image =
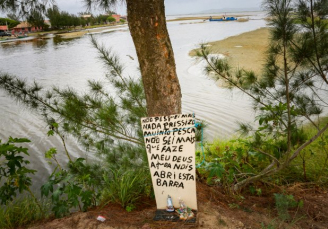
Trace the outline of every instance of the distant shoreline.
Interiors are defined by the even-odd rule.
[[[53,34],[57,36],[61,36],[63,39],[67,39],[78,38],[84,36],[85,34],[92,33],[98,33],[102,32],[106,30],[116,29],[121,27],[124,28],[122,25],[112,25],[110,26],[106,26],[97,28],[83,29],[75,31],[63,32],[56,31],[52,32],[43,32],[39,34],[37,33],[33,34],[35,33],[30,34],[30,36],[40,36],[48,34]],[[191,16],[185,15],[180,15],[184,17],[179,17],[172,19],[168,19],[167,22],[180,21],[200,20],[204,22],[205,21],[209,19],[209,16],[204,14],[204,16],[195,16],[189,15]],[[253,15],[249,14],[240,14],[240,12],[236,13],[229,13],[226,15],[239,18],[243,18],[248,17]],[[212,17],[213,19],[217,19],[222,18],[223,15],[213,15]],[[245,20],[240,21],[244,23]]]
[[[210,16],[209,15],[211,14],[204,14],[204,16],[199,16],[201,15],[196,16],[190,15],[191,16],[185,15],[181,15],[181,17],[177,16],[177,18],[172,19],[168,19],[167,22],[178,21],[195,20],[208,20]],[[230,17],[242,18],[252,16],[251,14],[245,15],[247,14],[230,13],[226,15]],[[221,19],[224,15],[224,13],[219,15],[217,14],[213,14],[212,17],[214,19]]]
[[[230,15],[233,14],[256,13],[263,13],[267,12],[267,11],[259,9],[247,10],[234,10],[232,9],[222,10],[223,9],[216,11],[212,11],[204,12],[206,11],[193,13],[183,14],[167,14],[166,17],[177,16],[187,16],[204,15],[209,15],[213,14],[214,15],[221,14],[225,14],[225,13]]]
[[[118,26],[109,26],[103,27],[92,29],[87,29],[78,31],[74,31],[66,33],[56,34],[56,35],[60,36],[65,39],[68,39],[81,37],[86,34],[91,33],[98,33],[102,32],[106,30],[110,30],[109,31],[113,29],[124,28],[126,28],[121,25],[116,25]]]

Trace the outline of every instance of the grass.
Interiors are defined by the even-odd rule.
[[[290,167],[290,169],[286,175],[289,181],[299,181],[314,182],[319,185],[328,186],[328,134],[326,131],[322,136],[312,143],[304,150],[301,153],[293,162]],[[317,133],[316,128],[311,125],[305,124],[303,128],[309,139]],[[325,117],[318,120],[317,124],[321,127],[328,122],[328,117]]]
[[[295,18],[297,19],[294,19],[294,23],[296,24],[300,24],[304,25],[305,24],[310,24],[308,25],[312,24],[311,22],[311,18],[309,17],[307,17],[307,22],[305,23],[299,19]],[[316,17],[314,21],[317,22],[320,20],[321,20],[321,22],[326,24],[326,28],[328,29],[328,19],[319,19],[319,17]]]
[[[225,151],[230,149],[231,148],[242,147],[244,146],[240,144],[240,142],[234,140],[234,138],[227,140],[222,140],[218,139],[213,141],[208,147],[209,151],[213,153],[214,152],[219,155],[223,153]]]
[[[21,197],[12,202],[5,206],[1,206],[0,211],[0,229],[4,229],[15,228],[28,225],[36,221],[44,219],[48,217],[50,213],[50,209],[51,209],[50,205],[47,201],[43,201],[39,202],[41,206],[42,210],[41,211],[39,207],[32,197]]]
[[[281,172],[270,177],[270,180],[277,185],[287,184],[295,182],[312,182],[320,186],[328,186],[328,133],[326,132],[318,139],[312,143],[300,153],[298,157],[293,160],[289,167]],[[212,162],[219,159],[224,167],[226,172],[231,167],[226,167],[234,162],[233,161],[241,165],[241,168],[244,168],[243,161],[247,158],[248,163],[257,171],[260,171],[266,163],[259,158],[249,157],[246,155],[252,156],[254,152],[250,152],[243,142],[246,139],[241,139],[241,141],[235,140],[225,140],[217,139],[210,143],[205,144],[204,148],[205,150],[205,156],[206,162]],[[303,127],[303,129],[309,139],[317,133],[317,129],[311,125],[306,123]],[[324,117],[316,122],[321,126],[328,122],[328,117]],[[202,160],[202,155],[199,149],[196,153],[198,162]],[[232,152],[232,158],[227,158],[227,151]],[[206,170],[200,169],[199,173],[207,174]],[[238,152],[242,152],[242,156],[239,156]]]

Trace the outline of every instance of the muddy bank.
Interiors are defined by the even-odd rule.
[[[226,195],[219,187],[209,186],[201,182],[197,182],[197,186],[198,210],[196,223],[160,221],[152,221],[155,215],[156,207],[155,201],[150,199],[142,201],[142,204],[137,206],[136,211],[128,212],[120,206],[115,204],[110,204],[106,206],[92,209],[87,212],[78,212],[64,218],[46,222],[40,222],[27,228],[32,229],[55,229],[59,228],[66,229],[151,229],[176,228],[191,229],[191,228],[222,229],[242,229],[269,228],[286,229],[284,228],[297,229],[312,228],[323,229],[327,228],[328,222],[328,209],[327,190],[312,185],[302,184],[295,184],[283,187],[267,187],[261,186],[262,190],[261,195],[253,195],[246,193],[235,195]],[[288,210],[291,217],[291,221],[283,221],[279,219],[274,199],[274,193],[282,193],[282,192],[290,194],[298,201],[302,200],[304,204],[302,207]],[[107,220],[103,222],[95,220],[99,215],[104,216]]]

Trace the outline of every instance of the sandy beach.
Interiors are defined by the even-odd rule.
[[[265,53],[269,44],[269,28],[261,28],[256,30],[245,33],[235,36],[229,37],[223,40],[208,43],[211,53],[216,54],[223,54],[227,58],[228,58],[232,66],[238,68],[243,68],[248,70],[252,70],[258,73],[261,71],[263,64],[265,60]],[[190,52],[191,57],[195,55],[195,49]]]

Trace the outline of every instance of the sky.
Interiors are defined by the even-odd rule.
[[[196,14],[206,10],[228,8],[237,8],[241,9],[246,8],[260,8],[261,4],[263,0],[165,0],[166,15],[192,14]],[[84,5],[83,0],[55,0],[61,11],[66,11],[70,13],[75,14],[86,11],[86,7]],[[126,7],[124,3],[120,3],[112,10],[122,15],[126,15]],[[93,13],[97,15],[104,12],[92,10],[92,14]],[[0,12],[0,17],[5,17],[7,13],[3,12]]]
[[[165,0],[166,15],[172,15],[185,14],[198,13],[202,11],[213,9],[230,8],[253,8],[255,7],[260,8],[262,0]],[[71,13],[76,13],[85,11],[82,0],[56,0],[58,5],[61,10],[70,12]],[[113,10],[122,15],[126,14],[125,4],[117,4],[119,5],[115,8]],[[93,12],[96,14],[98,12]]]

